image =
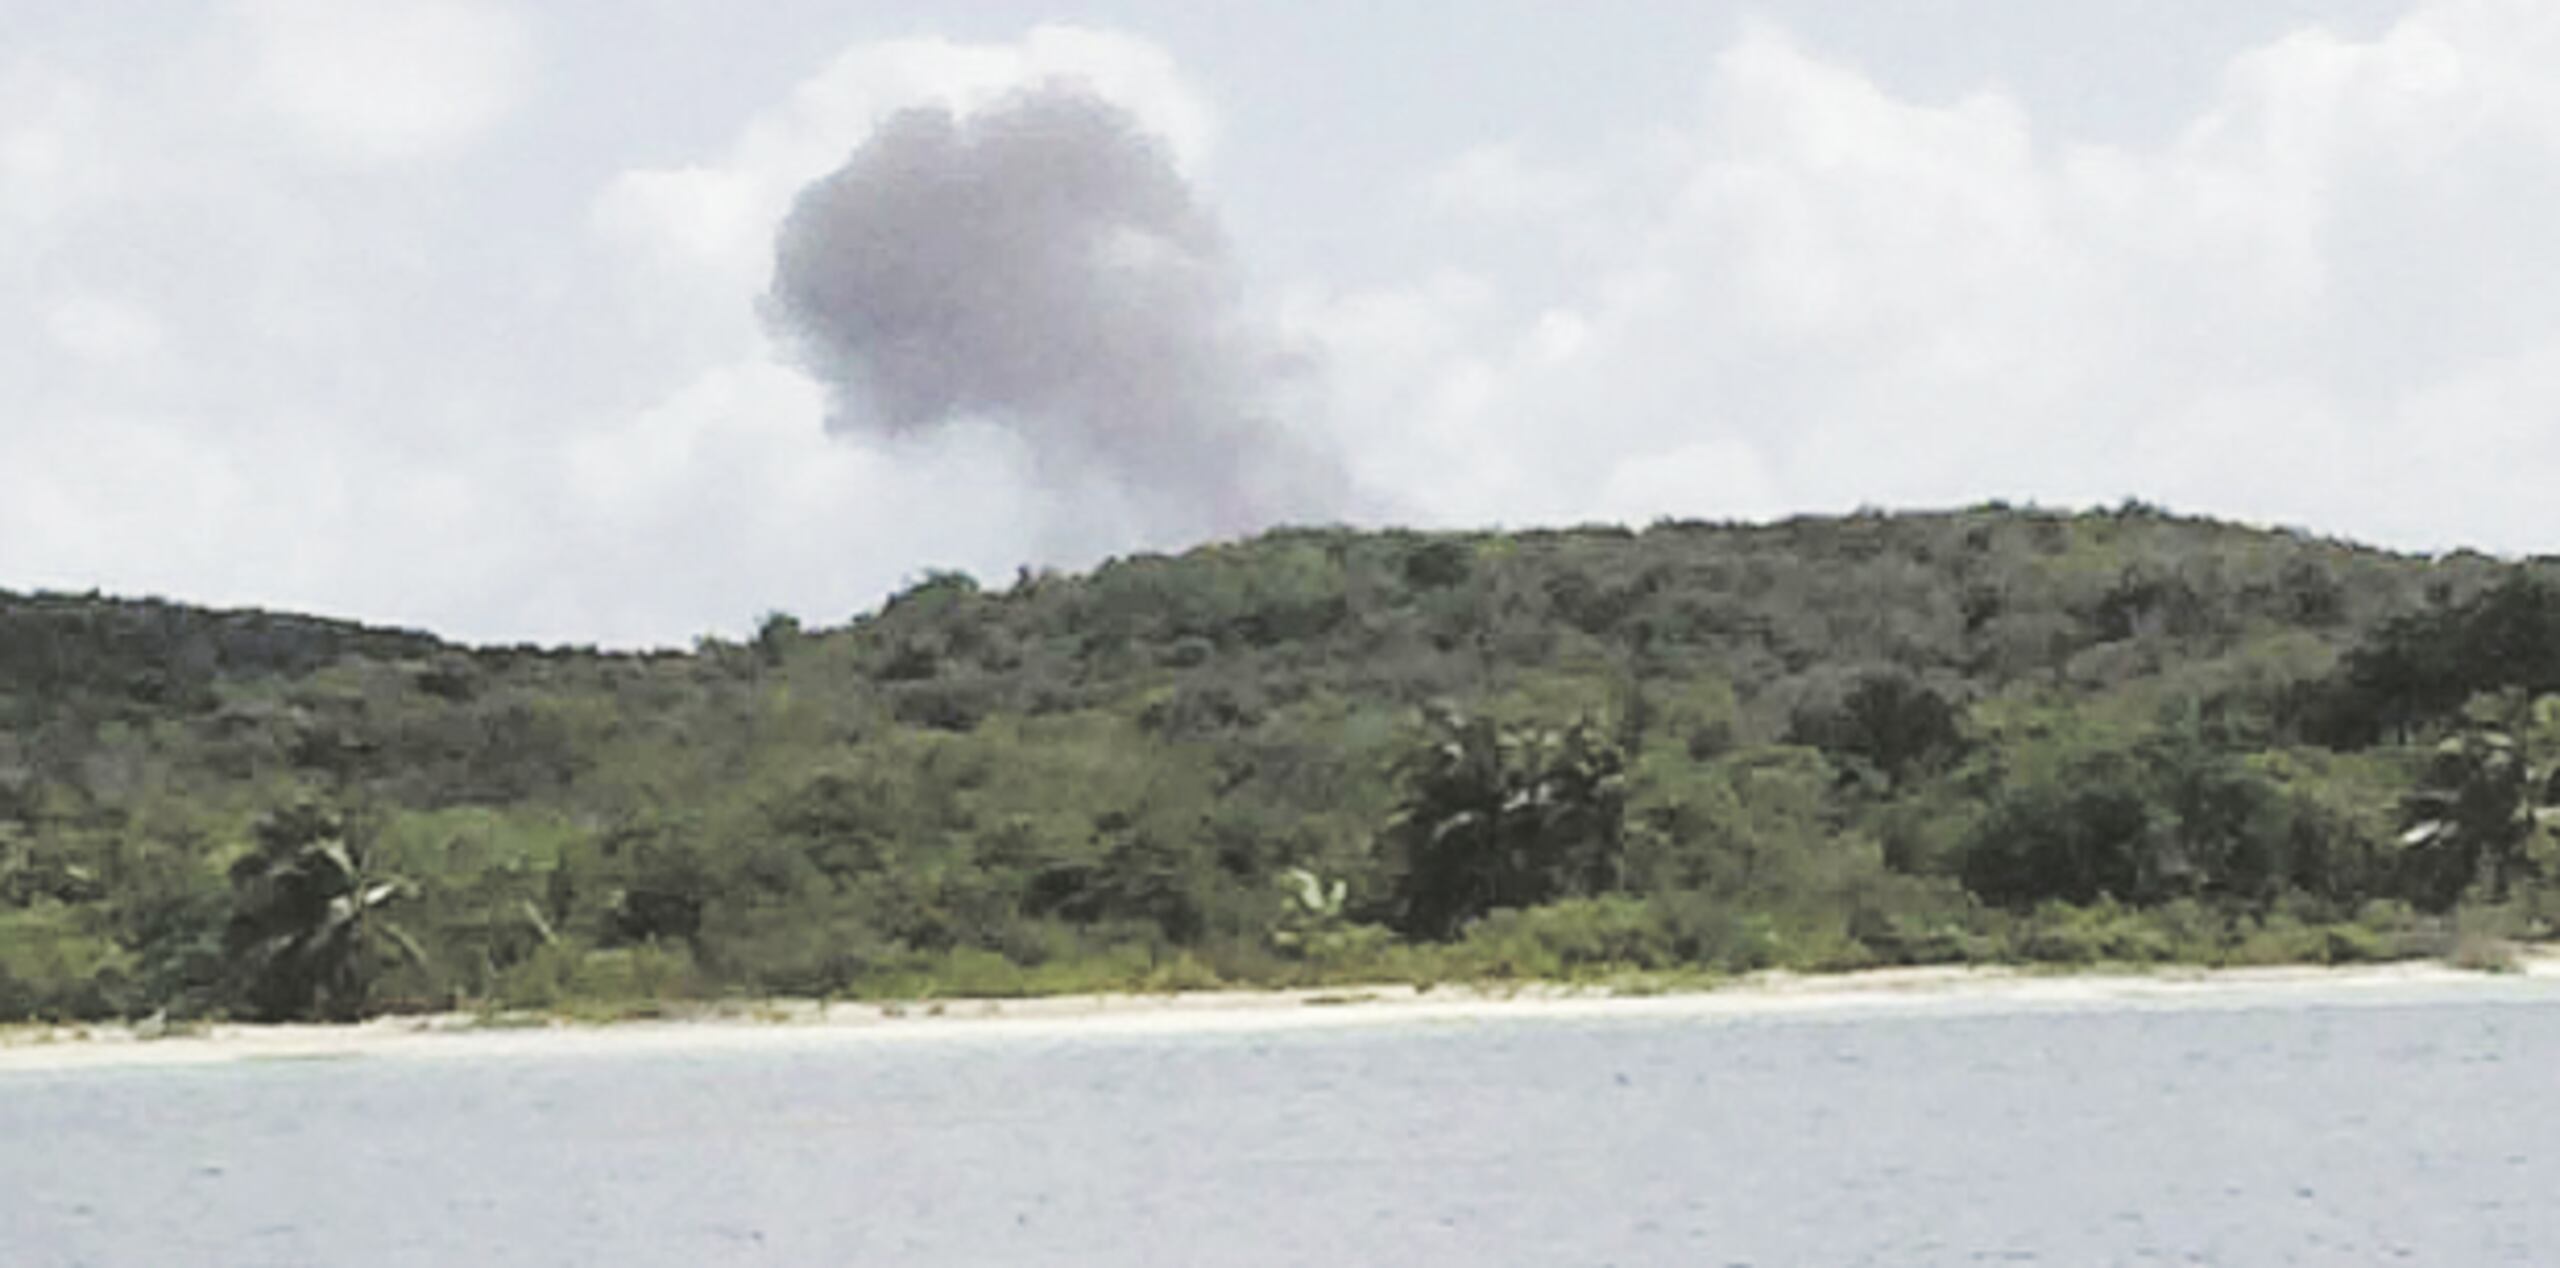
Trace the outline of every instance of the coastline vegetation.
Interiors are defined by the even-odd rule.
[[[731,998],[916,999],[1400,982],[1619,982],[1640,990],[1769,968],[1833,970],[1898,964],[2335,964],[2428,956],[2494,970],[2560,913],[2560,562],[2412,556],[2128,506],[2078,515],[1993,505],[1952,512],[1467,535],[1301,529],[987,589],[960,573],[930,573],[873,612],[828,629],[773,615],[752,639],[657,653],[459,645],[415,632],[96,596],[0,594],[0,1022],[140,1018],[338,1019],[429,1009],[615,1016]]]

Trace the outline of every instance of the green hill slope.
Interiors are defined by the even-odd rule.
[[[1974,958],[2336,958],[2446,945],[2460,903],[2470,927],[2529,928],[2540,916],[2549,725],[2541,647],[2560,644],[2543,570],[2466,555],[2433,561],[2147,510],[2069,515],[1984,507],[1963,512],[1499,534],[1297,531],[989,589],[937,575],[839,629],[772,617],[754,640],[651,655],[472,647],[332,621],[55,595],[0,598],[0,1018],[178,1011],[280,1016],[481,1003],[612,1006],[722,993],[1013,992],[1096,986],[1841,965]]]

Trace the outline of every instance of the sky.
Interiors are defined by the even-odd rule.
[[[0,0],[0,584],[306,610],[484,640],[656,647],[748,631],[769,611],[837,624],[934,568],[1011,577],[1297,523],[1522,526],[2126,499],[2410,549],[2560,552],[2560,9],[2541,0],[1917,0],[1307,3],[576,0]]]

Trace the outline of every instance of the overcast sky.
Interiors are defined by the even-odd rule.
[[[2560,4],[2217,0],[1337,3],[1271,4],[616,0],[0,0],[0,583],[307,609],[482,639],[677,645],[782,610],[834,624],[936,566],[1005,582],[1020,563],[1082,564],[1291,519],[1509,526],[2128,497],[2409,548],[2560,549]],[[777,279],[777,236],[798,205],[793,256]]]

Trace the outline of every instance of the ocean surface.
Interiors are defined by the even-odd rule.
[[[0,1073],[0,1262],[19,1268],[224,1266],[1171,1265],[1339,1265],[2560,1264],[2560,992],[2547,980],[2477,984],[2078,1008],[1950,1002],[1833,1014],[1666,1020],[1488,1019],[1262,1033],[1021,1035],[950,1025],[926,1039],[835,1038],[748,1051],[563,1053],[468,1060],[432,1056]]]

